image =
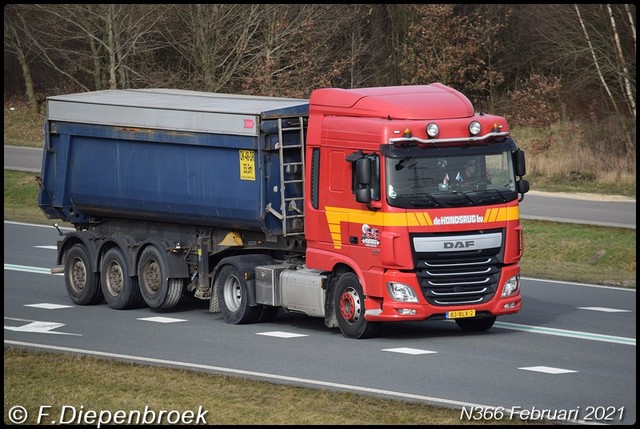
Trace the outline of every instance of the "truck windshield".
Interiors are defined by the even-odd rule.
[[[500,152],[486,153],[441,153],[436,156],[426,157],[412,154],[404,157],[387,157],[385,162],[386,174],[386,199],[389,205],[403,208],[454,207],[505,203],[517,198],[516,184],[511,153],[508,149]]]

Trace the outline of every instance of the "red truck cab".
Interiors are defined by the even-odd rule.
[[[455,89],[437,83],[429,85],[357,89],[319,89],[311,94],[306,144],[305,211],[306,266],[331,273],[327,287],[326,326],[339,326],[344,335],[360,339],[374,335],[382,321],[453,319],[463,330],[489,330],[498,316],[515,313],[521,309],[519,261],[523,253],[522,228],[519,221],[519,202],[530,187],[522,177],[525,173],[524,154],[517,146],[503,117],[475,112],[469,99]],[[475,178],[464,173],[466,167],[475,168]]]

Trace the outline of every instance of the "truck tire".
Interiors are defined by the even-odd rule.
[[[76,244],[65,254],[65,282],[68,294],[73,302],[78,305],[94,305],[102,302],[104,298],[100,286],[100,275],[91,271],[90,261],[86,247],[81,244]]]
[[[363,290],[357,277],[354,273],[348,272],[339,277],[336,287],[334,302],[336,310],[338,325],[343,335],[348,338],[362,339],[372,337],[378,334],[380,322],[370,322],[366,321],[364,316],[365,308]]]
[[[120,249],[116,247],[111,247],[105,254],[101,262],[101,278],[102,292],[109,307],[119,310],[141,307],[142,299],[136,278],[129,275],[129,267],[125,258]]]
[[[216,277],[214,290],[217,290],[220,310],[226,323],[233,324],[243,324],[256,322],[260,316],[263,308],[259,306],[253,307],[249,307],[248,296],[248,288],[246,282],[243,277],[237,269],[231,265],[226,265],[220,269]]]
[[[491,317],[479,318],[470,318],[456,319],[457,326],[464,331],[473,332],[481,332],[489,330],[492,327],[496,320],[495,316]]]
[[[163,254],[154,246],[148,246],[142,252],[138,266],[137,274],[141,292],[144,300],[149,307],[157,309],[165,309],[174,307],[178,302],[182,295],[183,283],[182,279],[169,279],[167,264]]]

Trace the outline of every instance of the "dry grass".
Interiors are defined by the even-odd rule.
[[[525,239],[524,255],[521,261],[521,269],[523,276],[536,278],[636,288],[636,231],[631,229],[559,223],[531,220],[521,220],[524,229]]]
[[[200,407],[206,412],[206,424],[282,425],[303,424],[329,425],[432,424],[528,424],[520,420],[484,421],[461,419],[461,410],[395,400],[387,400],[361,395],[331,391],[324,389],[310,389],[177,369],[169,369],[75,355],[29,351],[4,347],[4,403],[5,411],[18,404],[29,412],[28,424],[37,424],[40,407],[49,405],[45,422],[70,422],[73,412],[62,413],[64,405],[75,409],[115,412],[121,409],[125,412],[151,410],[158,413],[162,410],[182,413],[192,410],[197,414]]]
[[[14,101],[5,101],[4,108],[4,144],[8,145],[28,147],[42,147],[44,135],[43,128],[45,115],[42,113],[34,114],[29,111],[28,107],[24,102]]]
[[[587,192],[636,197],[636,166],[635,143],[625,143],[622,135],[608,135],[590,125],[570,123],[558,123],[548,129],[519,128],[512,131],[520,147],[525,151],[527,159],[527,178],[531,183],[531,189],[561,192]]]

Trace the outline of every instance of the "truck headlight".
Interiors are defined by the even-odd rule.
[[[393,282],[388,282],[387,285],[390,295],[395,301],[404,302],[418,302],[418,299],[415,293],[411,287],[405,284]]]
[[[516,275],[508,279],[505,284],[503,288],[501,296],[502,298],[507,297],[516,293],[519,291],[520,275]]]

